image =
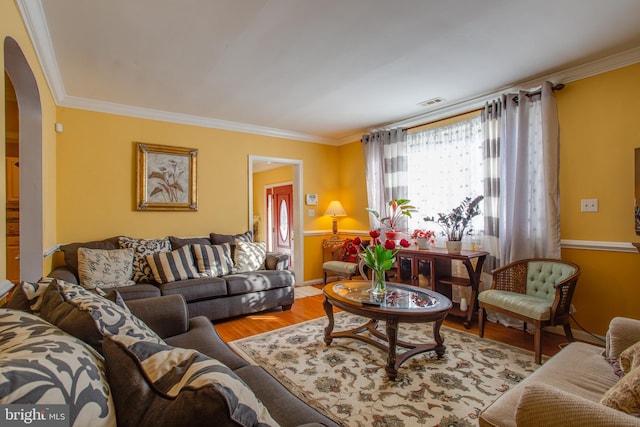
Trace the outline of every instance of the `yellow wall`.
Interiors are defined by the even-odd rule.
[[[560,166],[561,204],[561,239],[615,242],[639,242],[640,237],[635,235],[633,210],[634,188],[634,148],[640,147],[640,128],[637,123],[640,116],[640,63],[570,83],[556,94],[560,126],[561,143]],[[582,271],[573,300],[577,310],[575,317],[581,325],[592,332],[604,335],[611,317],[618,316],[640,317],[638,306],[640,299],[640,254],[572,249],[563,249],[562,258],[578,263]],[[584,198],[599,198],[599,211],[595,213],[580,213],[580,201]]]
[[[56,169],[56,137],[54,129],[56,110],[54,101],[18,9],[13,1],[1,1],[0,6],[0,63],[3,70],[5,69],[4,56],[4,40],[9,36],[18,43],[35,77],[41,101],[43,127],[42,136],[43,170],[43,236],[42,249],[44,250],[54,245],[56,241],[55,217],[56,205],[56,181],[55,177]],[[2,205],[0,212],[0,224],[5,222],[5,181],[4,162],[2,162],[0,177],[0,186]],[[4,102],[0,102],[0,134],[5,135],[5,110]],[[4,233],[0,233],[0,260],[5,260],[5,252],[6,240]],[[48,272],[51,266],[51,258],[43,260],[43,273]],[[0,261],[0,278],[5,277],[5,263]],[[4,101],[4,83],[0,87],[0,96]],[[0,157],[4,157],[4,143],[0,149]]]

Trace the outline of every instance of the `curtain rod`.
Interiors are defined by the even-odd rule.
[[[408,131],[442,121],[451,119],[465,115],[484,110],[484,106],[479,108],[477,108],[450,116],[428,122],[423,123],[412,126],[405,129]],[[563,83],[559,83],[552,86],[553,92],[562,90],[565,86]],[[541,90],[542,89],[530,92],[525,93],[529,97],[541,94]],[[513,99],[517,104],[518,100],[518,95]]]

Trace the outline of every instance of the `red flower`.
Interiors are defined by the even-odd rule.
[[[357,254],[358,252],[358,247],[352,245],[348,247],[348,253],[352,255]]]
[[[396,246],[395,241],[391,240],[386,240],[384,245],[385,249],[390,250],[392,250],[396,248]]]
[[[353,244],[357,246],[360,246],[361,245],[361,241],[360,237],[355,237],[352,241]]]
[[[380,238],[380,232],[377,230],[371,230],[369,233],[370,237],[377,239],[379,236]]]
[[[405,248],[409,248],[407,247],[411,246],[411,243],[410,243],[405,239],[401,239],[400,243],[400,247],[401,246]]]

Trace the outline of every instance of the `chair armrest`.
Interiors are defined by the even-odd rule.
[[[59,279],[72,284],[79,284],[78,277],[66,266],[58,266],[53,269],[47,276],[52,278]]]
[[[607,357],[613,357],[618,358],[623,351],[640,340],[640,320],[621,317],[616,317],[611,320],[606,336],[606,348],[605,353]]]
[[[289,255],[280,253],[267,252],[265,262],[265,268],[268,270],[287,270],[289,263]]]
[[[524,388],[516,409],[516,424],[520,427],[536,427],[540,426],[551,427],[555,426],[562,427],[591,425],[606,426],[638,426],[638,418],[584,398],[541,383],[532,383]]]
[[[187,306],[183,296],[176,294],[149,298],[130,300],[125,302],[127,306],[133,314],[141,320],[162,338],[170,337],[184,333],[189,330],[189,318]]]

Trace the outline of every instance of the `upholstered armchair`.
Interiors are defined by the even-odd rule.
[[[542,328],[546,326],[563,325],[566,336],[569,341],[574,341],[570,326],[571,302],[575,287],[581,270],[576,264],[554,259],[526,259],[511,263],[492,271],[493,280],[491,289],[483,291],[478,295],[479,307],[479,336],[484,337],[485,310],[501,313],[524,321],[525,331],[528,323],[535,326],[534,340],[535,363],[541,364],[542,338]]]

